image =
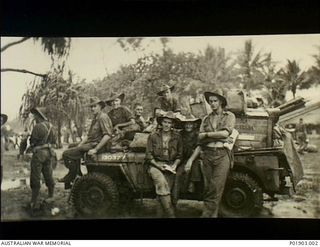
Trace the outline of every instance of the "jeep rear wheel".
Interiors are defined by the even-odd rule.
[[[229,176],[227,181],[222,199],[220,208],[219,212],[221,216],[226,217],[248,217],[252,216],[256,214],[261,210],[263,202],[263,196],[262,191],[260,187],[254,179],[244,173],[236,172],[232,172]]]
[[[114,216],[119,205],[119,195],[117,187],[113,180],[108,176],[98,173],[91,173],[93,174],[88,174],[82,177],[76,181],[72,188],[71,195],[72,203],[77,213],[82,216],[88,217]]]

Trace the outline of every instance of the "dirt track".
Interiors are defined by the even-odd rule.
[[[29,201],[31,194],[31,190],[29,186],[29,178],[30,166],[28,162],[16,161],[17,150],[11,150],[5,154],[3,162],[4,169],[4,174],[1,192],[1,221],[40,220],[50,220],[75,219],[75,214],[71,206],[68,202],[69,196],[69,191],[64,189],[62,184],[57,183],[56,187],[54,207],[59,208],[60,212],[56,215],[51,215],[49,210],[45,216],[34,218],[30,216],[25,208]],[[258,217],[267,218],[320,218],[320,178],[319,153],[308,153],[301,156],[304,168],[304,179],[298,184],[296,193],[289,196],[276,196],[280,200],[275,202],[265,201],[263,209],[261,213]],[[123,217],[130,218],[151,217],[155,217],[155,200],[144,199],[142,204],[138,199],[129,212],[126,212]],[[200,216],[202,208],[202,202],[181,200],[178,205],[178,209],[177,213],[178,217],[188,217],[192,218]],[[66,168],[60,163],[54,172],[54,178],[62,177],[66,172]],[[320,137],[315,138],[309,138],[311,143],[320,147]],[[46,197],[46,188],[43,183],[41,190],[42,199]]]

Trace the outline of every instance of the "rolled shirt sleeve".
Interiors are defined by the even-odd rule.
[[[217,117],[211,113],[205,117],[200,127],[200,133],[211,132],[215,132],[224,130],[228,131],[228,132],[230,136],[235,126],[236,119],[234,114],[233,113],[228,111],[224,111],[222,117],[218,120],[213,119]],[[198,141],[198,145],[201,145],[205,143],[212,142],[216,141],[217,139],[208,137]]]
[[[231,134],[235,126],[236,119],[234,114],[230,112],[228,112],[228,114],[226,116],[224,121],[223,126],[222,126],[217,130],[227,130],[229,132],[229,136]]]
[[[205,116],[200,126],[199,133],[203,133],[207,131],[204,130],[208,128],[205,127],[209,124],[207,123],[208,121],[208,116]]]

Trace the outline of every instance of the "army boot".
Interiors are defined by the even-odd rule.
[[[48,197],[51,198],[54,196],[54,186],[50,186],[49,188],[48,186]]]
[[[175,215],[173,206],[171,200],[171,195],[168,195],[164,196],[159,196],[161,204],[167,217],[170,218],[175,218]]]
[[[163,218],[164,216],[164,212],[161,201],[160,202],[160,198],[158,195],[157,199],[156,210],[156,217],[159,218]]]
[[[59,179],[58,178],[58,182],[65,183],[65,184],[73,182],[73,181],[77,175],[78,170],[76,162],[70,162],[67,167],[68,167],[69,171],[68,174],[66,174],[63,178]]]

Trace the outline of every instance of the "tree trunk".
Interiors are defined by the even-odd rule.
[[[61,121],[59,118],[57,123],[58,135],[58,148],[62,148],[61,137]]]

